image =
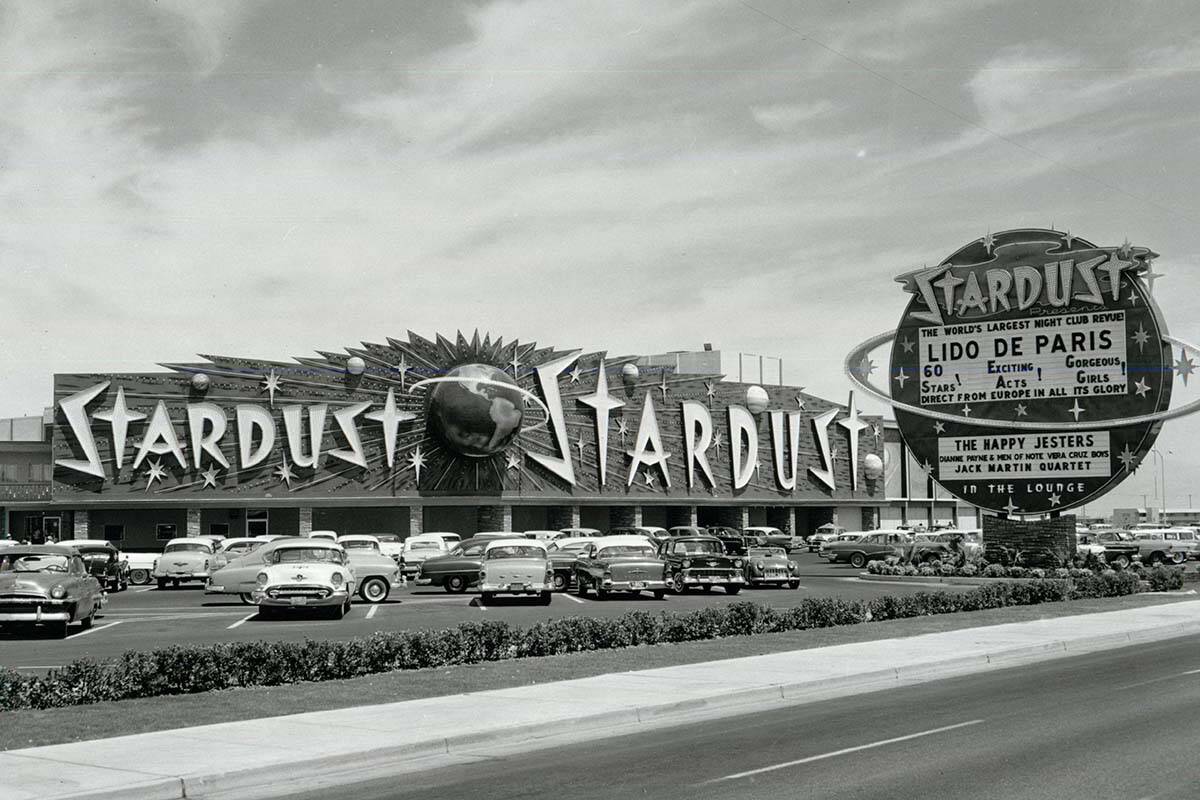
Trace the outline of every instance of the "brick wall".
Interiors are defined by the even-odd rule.
[[[987,557],[991,560],[1002,560],[1003,547],[1011,553],[1022,552],[1036,556],[1048,556],[1051,562],[1062,563],[1075,554],[1076,515],[1064,515],[1052,519],[1027,521],[990,515],[982,515],[982,530]],[[1053,565],[1030,562],[1029,566]]]

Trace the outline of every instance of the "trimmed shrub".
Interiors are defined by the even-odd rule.
[[[1143,578],[1149,582],[1151,591],[1169,591],[1181,589],[1183,585],[1183,569],[1158,566],[1145,572]]]

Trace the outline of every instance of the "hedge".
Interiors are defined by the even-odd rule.
[[[564,617],[521,628],[500,621],[464,622],[451,629],[383,632],[345,641],[241,642],[169,647],[146,651],[130,651],[111,661],[79,660],[44,676],[28,676],[0,667],[0,711],[62,707],[108,701],[194,693],[224,689],[352,678],[379,673],[649,645],[677,643],[747,635],[811,629],[921,616],[1128,594],[1138,591],[1135,576],[1115,573],[1084,581],[1044,580],[1008,583],[956,593],[928,592],[855,601],[832,598],[807,598],[793,608],[778,609],[748,601],[683,613],[631,611],[612,618]]]

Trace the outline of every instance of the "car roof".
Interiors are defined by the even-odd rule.
[[[672,541],[711,541],[720,543],[718,538],[716,537],[705,535],[692,535],[690,536],[677,536],[672,538]]]
[[[314,539],[303,537],[299,537],[295,539],[287,541],[280,541],[274,549],[302,549],[323,548],[327,549],[344,550],[339,543],[322,538]]]
[[[119,549],[115,544],[107,540],[101,539],[75,539],[71,540],[64,540],[61,544],[68,546],[78,547],[80,546],[93,547],[104,546],[111,547],[115,549]]]
[[[541,541],[520,537],[522,538],[515,538],[497,539],[488,541],[485,548],[485,552],[495,547],[508,546],[515,546],[538,547],[543,550],[547,549]]]
[[[610,540],[617,537],[583,536],[575,537],[564,537],[557,539],[552,542],[556,547],[564,547],[573,544],[582,542],[586,543],[597,542],[603,540]]]
[[[340,536],[337,541],[340,543],[346,541],[356,542],[367,541],[376,543],[380,542],[375,536],[363,534],[349,534]]]
[[[781,533],[783,532],[780,528],[772,526],[748,526],[742,530],[745,531],[777,531]]]
[[[215,544],[211,539],[200,537],[183,537],[169,540],[163,547],[168,547],[175,544],[198,543],[202,543],[215,548]]]
[[[600,533],[599,529],[583,527],[570,527],[559,529],[559,533],[570,533],[594,535]]]
[[[599,549],[611,545],[630,545],[634,544],[648,546],[653,546],[647,537],[639,535],[614,535],[616,536],[600,537],[596,538],[595,543]]]
[[[52,545],[47,544],[45,545],[18,545],[10,547],[6,547],[4,551],[5,555],[40,554],[69,556],[78,554],[72,546],[56,544]]]

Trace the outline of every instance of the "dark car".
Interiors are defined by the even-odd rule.
[[[566,591],[571,588],[575,579],[576,559],[585,552],[590,545],[608,537],[594,536],[585,536],[560,539],[549,543],[547,547],[547,553],[554,575],[554,591]]]
[[[666,572],[669,577],[669,585],[675,593],[682,593],[697,587],[709,592],[715,586],[722,586],[729,595],[738,594],[745,584],[743,559],[725,554],[722,543],[716,537],[677,535],[661,545],[660,555],[666,563]]]
[[[101,585],[89,572],[78,552],[72,547],[60,545],[8,546],[0,551],[0,631],[16,625],[29,624],[48,627],[58,638],[65,638],[72,622],[78,622],[83,630],[91,628],[96,616],[108,600]]]
[[[487,543],[497,537],[486,536],[466,540],[457,545],[446,554],[428,558],[421,562],[415,581],[417,585],[426,585],[441,586],[449,593],[462,593],[479,581],[479,575],[483,560],[483,554]]]
[[[656,549],[645,536],[604,537],[587,546],[574,563],[577,590],[580,597],[587,597],[589,590],[594,590],[598,599],[605,599],[613,592],[626,592],[636,595],[644,591],[651,592],[656,599],[663,599],[667,589],[664,561],[657,555]]]
[[[81,556],[89,573],[99,581],[108,591],[115,592],[127,590],[130,583],[130,570],[128,562],[122,558],[119,550],[110,543],[70,543]]]
[[[745,556],[747,552],[747,540],[741,531],[731,527],[723,526],[712,526],[707,528],[708,535],[718,538],[725,547],[725,552],[730,555]]]

